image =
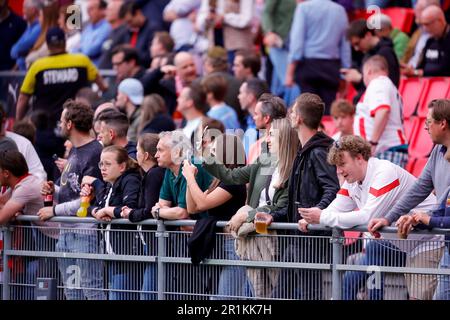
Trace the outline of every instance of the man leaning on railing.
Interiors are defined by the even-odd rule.
[[[434,190],[438,199],[442,199],[446,189],[450,184],[450,100],[446,99],[432,100],[428,106],[428,113],[426,123],[426,127],[432,140],[436,145],[433,150],[427,163],[421,175],[411,188],[405,193],[387,213],[384,218],[372,219],[368,225],[368,230],[373,233],[385,226],[387,226],[398,219],[397,223],[400,227],[404,224],[409,225],[414,221],[413,216],[407,215],[413,207],[422,201]],[[434,299],[450,299],[450,286],[448,276],[441,276],[438,280],[439,282]],[[440,268],[449,268],[450,264],[450,256],[447,249],[445,251],[440,264]],[[446,290],[442,287],[446,283]]]
[[[299,228],[303,231],[307,231],[307,223],[320,224],[331,227],[349,228],[368,223],[370,218],[382,216],[401,196],[405,194],[416,179],[409,173],[400,167],[386,160],[381,160],[371,156],[371,145],[360,136],[345,136],[335,142],[329,152],[328,159],[330,164],[336,165],[338,174],[342,175],[345,181],[337,195],[336,199],[326,208],[322,210],[318,208],[300,208],[299,210],[303,218],[299,223]],[[434,236],[424,235],[417,238],[423,241],[416,241],[408,248],[409,242],[397,242],[381,240],[366,241],[365,253],[359,263],[363,265],[389,266],[402,267],[405,262],[413,267],[416,262],[424,259],[424,257],[432,256],[434,265],[428,267],[437,267],[442,251],[442,241],[430,242],[430,240],[440,240]],[[343,299],[355,300],[359,290],[364,284],[370,273],[358,271],[345,272],[343,284]],[[369,299],[383,299],[383,275],[381,275],[381,286],[369,291]],[[423,292],[419,293],[415,292],[415,285],[411,276],[407,275],[407,284],[410,296],[425,298]],[[416,208],[426,210],[431,209],[436,202],[434,195],[430,195]],[[431,282],[425,286],[430,289],[426,298],[430,299],[436,284],[435,277],[426,276],[425,280]],[[383,238],[388,239],[390,235],[384,234]]]

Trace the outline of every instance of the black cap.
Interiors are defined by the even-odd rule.
[[[63,30],[61,28],[57,27],[52,27],[50,28],[49,28],[46,34],[46,39],[47,45],[51,45],[55,46],[60,45],[65,42],[65,34]]]

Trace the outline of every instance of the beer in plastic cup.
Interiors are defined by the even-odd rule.
[[[268,226],[265,218],[257,216],[255,218],[255,228],[257,233],[262,234],[268,234],[267,226],[268,228]]]

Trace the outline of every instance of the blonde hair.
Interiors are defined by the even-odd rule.
[[[115,154],[115,158],[118,164],[126,163],[126,170],[133,169],[138,169],[139,167],[138,163],[134,159],[130,158],[126,149],[115,145],[110,145],[112,146],[105,147],[102,151],[102,153],[107,153],[105,152],[113,153]]]
[[[293,163],[297,153],[300,144],[297,133],[291,126],[287,118],[285,118],[272,120],[271,128],[278,131],[278,142],[279,172],[280,176],[279,180],[275,185],[276,188],[281,188],[288,181],[293,167]]]

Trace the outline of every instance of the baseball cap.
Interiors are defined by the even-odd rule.
[[[119,86],[118,87],[118,92],[120,92],[128,96],[128,97],[134,105],[141,105],[143,101],[144,97],[144,91],[143,86],[139,80],[132,78],[127,78],[120,82]]]
[[[47,45],[59,45],[65,42],[65,34],[63,30],[61,28],[57,27],[52,27],[50,28],[49,28],[46,34],[46,39]]]

